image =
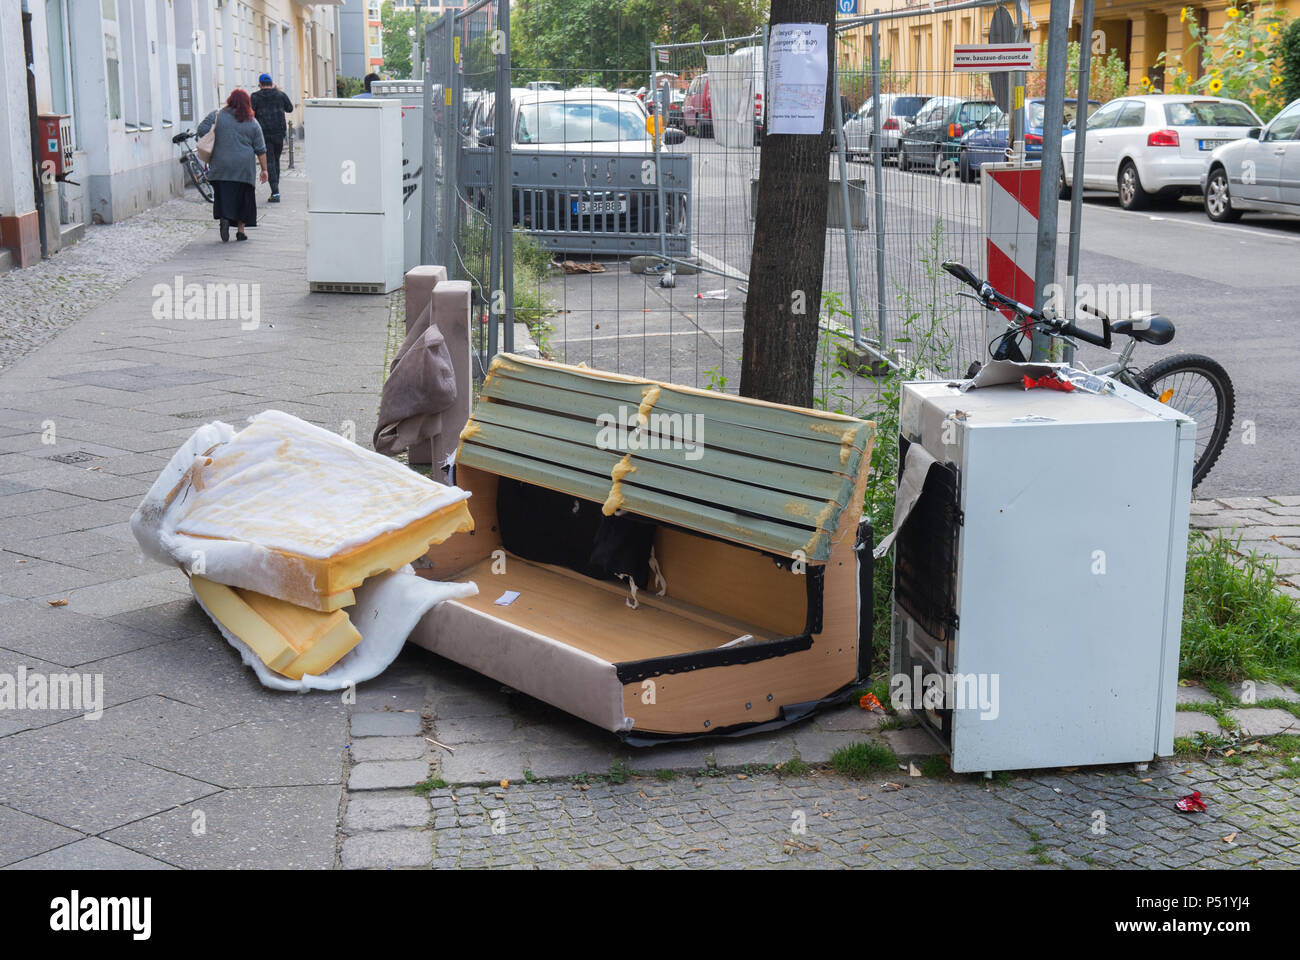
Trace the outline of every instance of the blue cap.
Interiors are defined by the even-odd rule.
[[[259,76],[259,84],[269,84],[273,82],[271,76],[268,74],[264,73]]]

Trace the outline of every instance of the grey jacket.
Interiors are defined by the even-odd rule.
[[[229,109],[224,108],[210,113],[198,126],[197,132],[200,137],[206,134],[215,121],[216,127],[215,141],[208,172],[208,180],[235,181],[255,185],[257,172],[256,156],[266,152],[266,148],[262,128],[255,118],[241,124]]]

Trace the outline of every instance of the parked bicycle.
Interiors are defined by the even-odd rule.
[[[1197,426],[1193,487],[1204,479],[1221,454],[1231,430],[1235,405],[1234,389],[1228,374],[1216,360],[1198,354],[1179,354],[1161,359],[1141,372],[1130,364],[1138,342],[1162,346],[1171,342],[1176,334],[1174,324],[1158,314],[1139,312],[1129,318],[1113,322],[1101,310],[1081,305],[1079,309],[1101,321],[1103,333],[1098,336],[1048,311],[1039,311],[999,292],[958,261],[946,261],[942,268],[977,292],[974,297],[988,310],[1005,307],[1015,314],[1006,331],[988,345],[993,360],[1026,361],[1020,343],[1036,329],[1067,342],[1079,340],[1110,350],[1113,333],[1129,337],[1116,361],[1090,370],[1075,360],[1073,366],[1095,375],[1110,377],[1194,419]],[[976,362],[967,373],[968,378],[978,372],[981,363]]]
[[[182,154],[179,161],[188,176],[205,200],[211,202],[214,198],[214,192],[211,184],[207,176],[207,166],[200,159],[188,141],[197,137],[194,131],[184,131],[172,137],[172,143],[182,146]]]

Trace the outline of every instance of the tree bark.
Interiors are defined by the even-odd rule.
[[[742,396],[801,406],[812,406],[827,219],[828,176],[832,123],[832,60],[828,65],[826,107],[822,133],[815,135],[766,134],[763,142],[754,235],[745,310],[740,390]],[[828,60],[834,56],[834,0],[771,0],[770,23],[826,23]]]

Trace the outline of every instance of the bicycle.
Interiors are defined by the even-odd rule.
[[[203,198],[209,202],[214,200],[214,192],[212,186],[207,176],[207,166],[202,162],[193,148],[187,141],[196,137],[196,133],[192,131],[184,131],[172,137],[172,143],[182,146],[182,154],[178,161]]]
[[[1223,451],[1231,429],[1235,407],[1235,392],[1228,374],[1217,361],[1199,354],[1180,354],[1164,358],[1138,372],[1130,364],[1138,342],[1162,346],[1174,340],[1175,327],[1168,319],[1153,313],[1137,312],[1127,319],[1114,322],[1099,309],[1082,305],[1078,308],[1101,321],[1103,333],[1099,336],[1055,315],[1053,310],[1039,311],[997,291],[958,261],[947,261],[942,264],[944,270],[976,291],[976,295],[960,294],[978,300],[989,311],[1003,306],[1015,314],[1016,319],[1007,321],[1008,330],[990,342],[989,353],[993,360],[1026,361],[1019,340],[1031,337],[1035,328],[1068,343],[1078,339],[1110,351],[1113,333],[1131,338],[1113,362],[1091,370],[1074,361],[1073,367],[1096,376],[1110,377],[1192,418],[1197,423],[1196,452],[1192,481],[1193,487],[1202,482]],[[967,378],[975,376],[981,365],[977,360],[967,372]]]

